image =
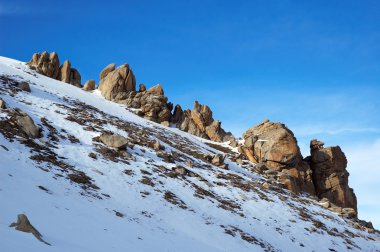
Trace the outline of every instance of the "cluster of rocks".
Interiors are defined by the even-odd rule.
[[[176,105],[174,111],[171,121],[174,124],[181,130],[200,137],[214,141],[219,142],[230,141],[228,140],[234,139],[230,132],[227,133],[221,126],[221,122],[213,119],[212,112],[210,108],[206,105],[202,105],[195,101],[193,110],[186,109],[188,110],[183,111],[180,105]]]
[[[35,70],[39,73],[51,78],[65,82],[73,85],[81,88],[81,75],[77,69],[71,67],[71,64],[69,60],[66,60],[61,66],[58,55],[56,52],[49,53],[45,51],[46,52],[40,53],[35,53],[30,61],[27,63],[30,67],[30,68]]]
[[[316,140],[312,140],[310,144],[311,152],[311,156],[304,158],[302,156],[294,134],[283,124],[276,122],[272,122],[266,120],[256,126],[248,130],[243,134],[244,144],[238,147],[238,151],[247,159],[256,165],[256,170],[258,170],[269,178],[277,181],[284,185],[287,189],[294,193],[305,192],[324,200],[324,205],[329,205],[326,207],[347,217],[356,217],[357,213],[357,204],[355,195],[353,191],[348,185],[347,159],[339,146],[323,148],[323,142]]]

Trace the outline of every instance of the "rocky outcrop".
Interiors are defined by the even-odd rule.
[[[91,91],[95,90],[95,80],[90,80],[86,81],[83,87],[83,90],[87,91]]]
[[[288,189],[296,193],[301,191],[306,192],[312,195],[315,195],[314,187],[312,179],[312,171],[310,168],[308,163],[304,161],[293,133],[283,124],[276,122],[270,122],[268,119],[258,125],[246,131],[243,135],[245,141],[243,146],[238,150],[243,154],[253,163],[263,163],[270,169],[287,175],[279,176]]]
[[[135,77],[133,73],[128,64],[122,65],[115,69],[113,64],[106,67],[100,74],[101,80],[98,88],[103,96],[108,100],[118,102],[123,99],[127,98],[130,92],[135,92],[136,86],[136,82]]]
[[[42,237],[41,233],[31,224],[28,218],[25,214],[19,214],[17,217],[17,221],[9,225],[11,226],[8,227],[13,227],[17,230],[22,232],[31,233],[40,241],[48,245],[50,245],[50,244],[43,240]]]
[[[59,74],[60,70],[60,66],[59,59],[57,53],[53,52],[49,54],[48,52],[44,51],[42,54],[38,53],[33,54],[31,61],[28,62],[28,65],[39,73],[51,78],[56,79],[58,79]]]
[[[313,172],[313,179],[316,193],[319,198],[327,198],[332,203],[339,207],[346,208],[353,208],[357,213],[357,202],[356,197],[352,189],[348,185],[348,178],[349,174],[346,169],[347,165],[347,160],[344,153],[342,151],[339,146],[331,147],[323,147],[324,143],[315,139],[310,142],[311,155],[309,159],[310,165]]]
[[[39,73],[51,78],[65,82],[73,85],[81,88],[81,76],[78,70],[74,68],[71,68],[71,63],[67,59],[60,67],[60,63],[58,55],[56,52],[49,53],[45,51],[41,54],[39,53],[35,53],[30,61],[27,63],[30,67],[30,68],[35,70]]]
[[[181,130],[197,136],[219,142],[229,141],[233,138],[232,134],[225,132],[221,126],[221,122],[213,119],[212,112],[208,106],[199,104],[197,101],[195,101],[193,110],[187,110],[183,111],[180,105],[176,105],[172,118],[171,122],[176,125]]]

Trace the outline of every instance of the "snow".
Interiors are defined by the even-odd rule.
[[[206,169],[195,167],[187,169],[202,176],[209,184],[192,177],[185,179],[174,179],[161,176],[154,169],[161,165],[169,169],[177,165],[167,163],[160,159],[152,149],[142,146],[127,149],[135,159],[128,164],[100,158],[95,160],[89,157],[89,153],[94,152],[93,140],[99,133],[88,131],[78,124],[65,119],[69,111],[58,105],[72,106],[72,101],[80,101],[122,121],[132,123],[155,132],[163,132],[169,139],[173,136],[189,141],[194,149],[208,154],[220,152],[207,145],[208,141],[173,128],[165,127],[138,117],[124,106],[105,100],[98,91],[86,92],[75,87],[35,73],[22,62],[0,56],[0,76],[11,76],[15,79],[30,81],[32,93],[20,92],[13,97],[0,91],[0,96],[10,108],[19,108],[30,115],[36,124],[42,126],[41,118],[45,117],[60,133],[63,128],[66,133],[77,137],[81,143],[72,143],[67,139],[60,140],[55,153],[76,169],[86,173],[100,189],[89,193],[67,179],[59,169],[31,160],[32,151],[18,140],[11,142],[0,133],[0,251],[209,251],[307,251],[346,251],[348,246],[354,251],[380,251],[380,236],[355,229],[339,216],[322,208],[314,201],[305,197],[296,198],[289,193],[280,195],[276,192],[259,188],[249,191],[230,185],[215,174],[237,175],[243,178],[245,183],[260,184],[264,179],[227,159],[229,171],[222,170],[217,167]],[[36,228],[42,233],[43,237],[51,246],[41,243],[30,234],[19,232],[9,226],[20,213],[25,213]],[[340,234],[353,233],[355,237],[348,239],[357,246],[348,245],[345,238],[330,235],[325,231],[317,229],[314,233],[307,230],[313,227],[313,222],[300,218],[299,212],[303,207],[328,229],[336,228]],[[235,213],[219,207],[216,199],[195,197],[192,183],[223,199],[241,206]],[[165,191],[171,191],[188,206],[184,210],[162,198]],[[225,232],[225,228],[231,230],[235,227],[258,240],[263,246],[243,240],[239,231],[232,231],[235,237]],[[102,128],[129,137],[127,132],[108,123]],[[138,182],[145,176],[142,170],[148,171],[155,187]],[[35,141],[43,145],[50,142],[44,129],[44,138]],[[168,144],[163,143],[166,151],[180,151]],[[0,111],[0,120],[6,120],[7,114]],[[123,173],[126,169],[133,171],[133,177]],[[181,153],[186,157],[196,160],[187,153]],[[49,191],[40,190],[39,185]],[[116,211],[124,216],[116,216]]]

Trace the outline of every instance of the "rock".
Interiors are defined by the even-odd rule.
[[[0,109],[5,109],[6,107],[6,105],[4,101],[0,98]]]
[[[170,126],[170,125],[169,121],[164,121],[160,123],[162,124],[161,125],[168,127]]]
[[[236,138],[232,137],[229,144],[231,147],[235,148],[239,146],[238,141],[237,142]]]
[[[102,133],[99,138],[100,141],[106,145],[113,148],[120,149],[125,149],[128,143],[128,139],[118,134],[116,134]]]
[[[228,166],[229,168],[228,164],[222,164],[218,166],[222,169],[228,170]]]
[[[329,201],[337,206],[344,208],[351,208],[357,211],[357,202],[355,194],[348,184],[348,178],[349,174],[346,169],[347,165],[347,159],[339,146],[325,148],[323,142],[322,142],[315,139],[310,142],[311,156],[309,160],[312,171],[313,181],[314,181],[316,193],[319,198],[327,198]]]
[[[115,63],[111,63],[102,70],[99,76],[101,81],[103,79],[109,74],[109,73],[115,70],[116,63],[115,65]]]
[[[83,90],[87,91],[91,91],[95,90],[95,80],[90,80],[86,81],[83,87]]]
[[[101,79],[98,89],[100,90],[102,95],[108,100],[117,102],[121,100],[125,100],[130,92],[135,92],[136,84],[135,77],[133,73],[128,64],[125,64],[110,72],[111,68],[107,70],[108,66],[102,73],[106,70],[109,71],[105,76],[105,77]]]
[[[179,105],[176,105],[174,111],[171,122],[177,126],[181,130],[197,136],[219,142],[229,141],[233,138],[231,133],[226,133],[221,127],[220,121],[215,121],[212,116],[212,111],[208,106],[199,104],[197,101],[194,101],[194,110],[187,110],[183,111]]]
[[[74,68],[72,68],[70,72],[70,79],[69,83],[73,85],[78,87],[82,87],[81,84],[81,76],[78,70]]]
[[[36,70],[37,72],[46,76],[54,79],[58,79],[59,73],[59,61],[58,54],[54,52],[50,53],[46,52],[41,53],[43,54],[37,53],[33,54],[32,60],[27,63],[31,68]]]
[[[23,81],[24,82],[19,82],[17,85],[17,87],[26,92],[31,92],[31,91],[30,87],[28,83]]]
[[[174,168],[174,172],[177,174],[181,176],[185,176],[188,172],[184,167],[181,166],[177,166]]]
[[[224,161],[224,155],[220,154],[215,154],[211,161],[212,164],[218,166],[222,165]]]
[[[265,182],[262,184],[263,187],[267,189],[271,189],[271,185],[269,183]]]
[[[157,84],[156,86],[152,87],[146,91],[150,94],[157,95],[164,95],[164,92],[162,87],[161,84]]]
[[[185,165],[190,168],[194,167],[193,166],[192,162],[190,160],[186,160]]]
[[[30,116],[24,112],[23,112],[19,110],[15,112],[15,122],[28,137],[33,138],[39,138],[41,135],[41,129],[37,126],[34,123],[34,122]]]
[[[143,84],[139,84],[139,92],[145,92],[146,90],[146,86]]]
[[[289,175],[292,178],[287,178],[287,181],[283,181],[288,189],[296,193],[303,191],[315,196],[314,185],[312,179],[312,172],[308,163],[304,161],[294,135],[285,125],[278,122],[271,122],[268,120],[264,120],[263,122],[248,130],[243,134],[244,144],[241,149],[244,155],[253,163],[263,163],[269,169],[276,171],[280,171]]]
[[[162,145],[161,145],[159,141],[155,141],[154,146],[153,144],[153,149],[157,151],[162,150],[163,150],[166,148]]]
[[[40,241],[48,245],[50,245],[50,244],[44,241],[41,234],[30,222],[28,218],[25,214],[19,214],[17,218],[17,222],[10,224],[9,228],[10,227],[15,227],[15,229],[22,232],[31,233]]]
[[[326,198],[322,198],[319,202],[319,203],[322,207],[327,209],[331,206],[329,200]]]
[[[70,83],[71,66],[71,65],[70,61],[66,60],[62,65],[60,68],[60,80],[66,83]]]

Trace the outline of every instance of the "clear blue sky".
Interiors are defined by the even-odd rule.
[[[119,64],[127,62],[132,66],[138,82],[151,86],[161,83],[169,100],[190,109],[195,99],[210,106],[214,112],[214,117],[222,121],[224,127],[239,137],[248,128],[266,118],[283,122],[293,130],[297,137],[304,155],[308,154],[309,139],[320,138],[328,145],[340,145],[349,159],[350,183],[358,195],[360,216],[374,221],[375,225],[380,229],[380,198],[379,193],[380,161],[380,1],[289,1],[283,0],[269,1],[100,1],[0,1],[0,55],[27,61],[38,51],[57,51],[62,61],[69,58],[82,75],[82,80],[97,79],[103,67],[112,62]]]

